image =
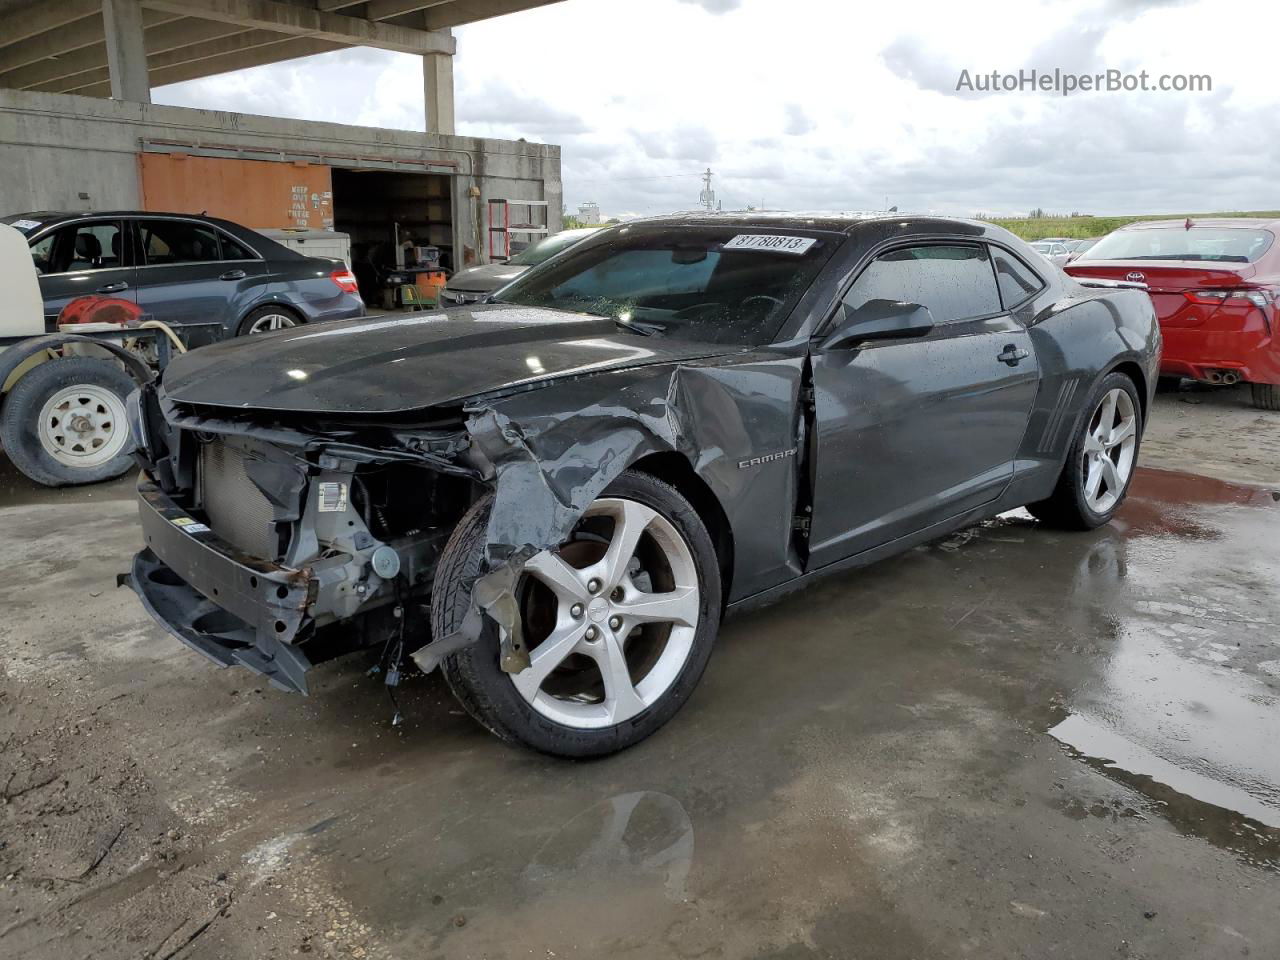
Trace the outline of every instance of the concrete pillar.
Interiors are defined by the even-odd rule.
[[[454,135],[455,131],[453,56],[449,54],[423,54],[423,63],[426,123],[426,132],[439,134]]]
[[[103,0],[102,6],[112,99],[150,103],[150,92],[144,35],[141,0]]]

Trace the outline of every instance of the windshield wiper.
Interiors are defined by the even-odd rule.
[[[638,321],[629,317],[617,316],[611,318],[617,325],[631,332],[644,336],[650,336],[666,332],[666,327],[658,324]]]

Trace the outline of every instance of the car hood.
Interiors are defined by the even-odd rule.
[[[611,320],[560,311],[495,304],[445,313],[425,313],[319,324],[224,342],[194,350],[171,361],[161,380],[166,397],[177,402],[238,409],[325,414],[393,414],[458,403],[474,396],[563,377],[724,355],[733,349],[721,345],[636,334],[621,330]]]
[[[453,275],[446,285],[448,289],[476,293],[488,293],[498,289],[517,277],[529,268],[523,266],[504,264],[489,264],[463,270]]]

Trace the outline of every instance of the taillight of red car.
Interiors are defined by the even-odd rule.
[[[339,288],[342,291],[349,294],[354,294],[358,293],[358,283],[356,278],[349,268],[342,267],[335,270],[330,274],[330,278]]]
[[[1234,303],[1240,305],[1240,301],[1248,301],[1265,311],[1269,307],[1277,301],[1277,293],[1275,289],[1267,287],[1243,288],[1228,289],[1206,289],[1186,291],[1184,295],[1193,303],[1208,305],[1221,305]]]

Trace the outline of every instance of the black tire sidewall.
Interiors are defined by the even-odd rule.
[[[617,726],[596,730],[583,730],[562,725],[538,713],[517,691],[510,677],[500,669],[497,629],[487,616],[482,640],[446,660],[442,672],[461,704],[488,729],[505,739],[514,739],[542,752],[565,757],[590,757],[617,752],[649,736],[667,722],[688,699],[706,667],[718,632],[721,607],[721,586],[719,564],[709,534],[693,506],[671,486],[645,474],[629,471],[608,487],[602,496],[635,500],[658,511],[674,525],[691,550],[698,571],[701,603],[699,622],[690,655],[672,686],[646,711]],[[471,588],[457,589],[458,583],[441,584],[439,580],[433,594],[433,631],[437,637],[456,627],[465,614]],[[459,557],[442,557],[439,569],[455,579],[463,571],[477,571],[484,544],[484,523],[473,523],[466,536],[445,548],[468,552],[466,562],[458,563]],[[477,504],[487,518],[488,502]],[[437,610],[436,595],[447,599]]]
[[[1102,379],[1089,397],[1063,469],[1063,478],[1066,483],[1065,493],[1071,497],[1071,507],[1078,517],[1082,526],[1091,529],[1107,523],[1122,506],[1134,479],[1145,426],[1142,403],[1137,388],[1132,379],[1122,373],[1112,372]],[[1112,507],[1104,513],[1095,512],[1088,504],[1084,487],[1085,481],[1081,467],[1085,441],[1094,415],[1103,397],[1113,389],[1124,389],[1129,395],[1134,407],[1137,424],[1134,454],[1134,466],[1130,471],[1123,490]]]
[[[74,357],[49,360],[34,367],[19,380],[5,399],[1,429],[6,454],[22,473],[36,482],[48,486],[67,486],[99,482],[116,478],[127,472],[133,464],[131,442],[126,442],[122,452],[111,460],[92,468],[74,468],[61,463],[46,451],[38,435],[38,419],[45,403],[51,395],[64,388],[84,384],[91,385],[111,391],[124,401],[137,386],[128,374],[113,361],[87,357]],[[127,431],[128,425],[122,422],[118,427]]]

